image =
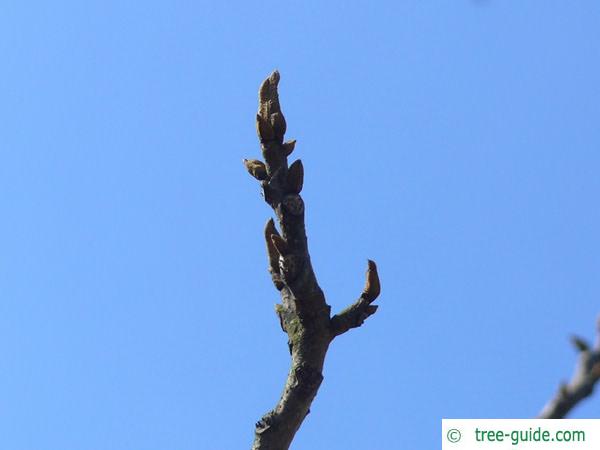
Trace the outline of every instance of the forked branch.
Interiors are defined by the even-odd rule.
[[[262,84],[259,91],[259,107],[256,119],[256,126],[264,161],[244,159],[244,164],[248,172],[260,182],[264,198],[274,211],[279,227],[279,232],[272,218],[267,221],[264,233],[271,277],[275,287],[280,292],[281,302],[275,307],[282,329],[288,334],[288,344],[291,356],[291,366],[281,397],[274,409],[263,416],[256,424],[253,450],[287,450],[306,415],[323,379],[322,371],[325,357],[330,343],[337,336],[352,328],[359,326],[378,309],[373,303],[381,290],[375,262],[369,261],[366,286],[358,301],[340,314],[330,318],[330,307],[326,302],[324,294],[319,286],[310,261],[304,222],[305,206],[301,195],[304,178],[304,167],[299,159],[288,166],[288,158],[295,149],[296,140],[283,142],[287,125],[280,107],[278,92],[279,74],[276,70]]]

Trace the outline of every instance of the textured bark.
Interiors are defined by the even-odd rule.
[[[600,377],[600,318],[597,327],[598,338],[594,348],[583,339],[575,336],[571,339],[574,346],[579,353],[579,356],[573,377],[568,383],[561,383],[557,392],[554,397],[550,400],[540,413],[539,418],[550,419],[558,419],[566,417],[567,414],[584,399],[592,395],[594,388]]]
[[[291,365],[281,397],[274,409],[263,416],[256,424],[253,450],[284,450],[288,448],[307,414],[323,379],[322,371],[327,350],[333,339],[351,328],[360,326],[364,320],[375,312],[377,307],[371,304],[379,294],[380,288],[376,265],[369,261],[365,288],[358,301],[343,312],[332,318],[323,292],[319,286],[310,261],[304,218],[304,203],[300,195],[303,186],[304,168],[300,159],[288,166],[288,157],[294,150],[296,141],[283,142],[287,124],[280,108],[278,93],[279,74],[276,70],[262,84],[259,91],[259,109],[256,118],[256,125],[264,162],[256,160],[243,160],[248,172],[260,182],[264,199],[274,209],[280,231],[270,218],[265,227],[265,238],[270,272],[273,282],[281,297],[281,303],[275,306],[281,326],[288,336],[288,344],[291,356]]]

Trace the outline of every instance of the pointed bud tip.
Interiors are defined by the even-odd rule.
[[[302,162],[299,158],[291,164],[288,171],[287,182],[289,190],[294,194],[298,194],[302,191],[304,178],[304,170]]]
[[[279,234],[275,226],[275,224],[273,218],[269,218],[265,225],[265,234],[270,240],[270,236],[274,234]]]
[[[368,269],[366,273],[366,281],[364,289],[362,294],[365,299],[370,303],[374,301],[379,295],[381,291],[381,286],[377,270],[376,264],[372,260],[368,260]]]
[[[282,144],[283,152],[286,157],[290,155],[294,150],[296,142],[296,140],[289,140],[291,141],[287,141]]]

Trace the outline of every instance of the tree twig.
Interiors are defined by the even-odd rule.
[[[277,230],[274,220],[270,218],[265,227],[265,238],[269,263],[269,271],[276,289],[280,292],[281,303],[275,306],[282,329],[287,333],[291,359],[291,365],[282,395],[274,409],[263,416],[256,424],[253,450],[287,450],[307,414],[323,379],[322,373],[324,361],[329,345],[336,336],[362,324],[364,320],[375,312],[377,307],[371,304],[379,295],[380,285],[375,263],[369,260],[366,286],[358,301],[340,314],[330,318],[330,308],[318,283],[310,261],[304,219],[305,206],[300,194],[303,186],[304,170],[301,160],[297,160],[289,166],[287,158],[294,150],[296,141],[283,141],[286,130],[286,121],[281,111],[278,94],[279,73],[275,70],[262,84],[259,91],[259,106],[256,122],[264,162],[257,160],[243,160],[248,172],[260,182],[264,199],[273,209],[281,232]]]
[[[567,414],[584,399],[592,395],[594,388],[600,377],[600,318],[597,325],[597,331],[598,335],[596,344],[592,346],[583,339],[576,336],[572,336],[571,341],[573,345],[579,353],[578,360],[573,377],[568,383],[564,382],[560,384],[559,388],[556,394],[545,406],[538,417],[545,419],[558,419],[566,417]]]

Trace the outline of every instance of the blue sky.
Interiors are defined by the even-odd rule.
[[[600,4],[596,2],[533,1],[258,2],[109,2],[4,2],[0,8],[1,89],[0,114],[0,289],[0,434],[3,448],[14,450],[172,450],[250,448],[254,422],[277,401],[289,365],[288,349],[272,307],[279,300],[267,273],[262,228],[271,213],[240,160],[260,156],[254,125],[258,85],[275,67],[281,71],[281,98],[290,137],[298,140],[294,156],[304,161],[309,244],[316,274],[334,311],[345,307],[361,293],[367,257],[378,261],[383,288],[379,311],[366,325],[337,339],[329,352],[322,387],[292,449],[341,449],[437,448],[441,418],[517,418],[534,416],[573,369],[576,355],[566,339],[573,332],[593,340],[600,295],[600,214],[597,206],[600,193]],[[573,417],[598,417],[599,396],[578,407]]]

